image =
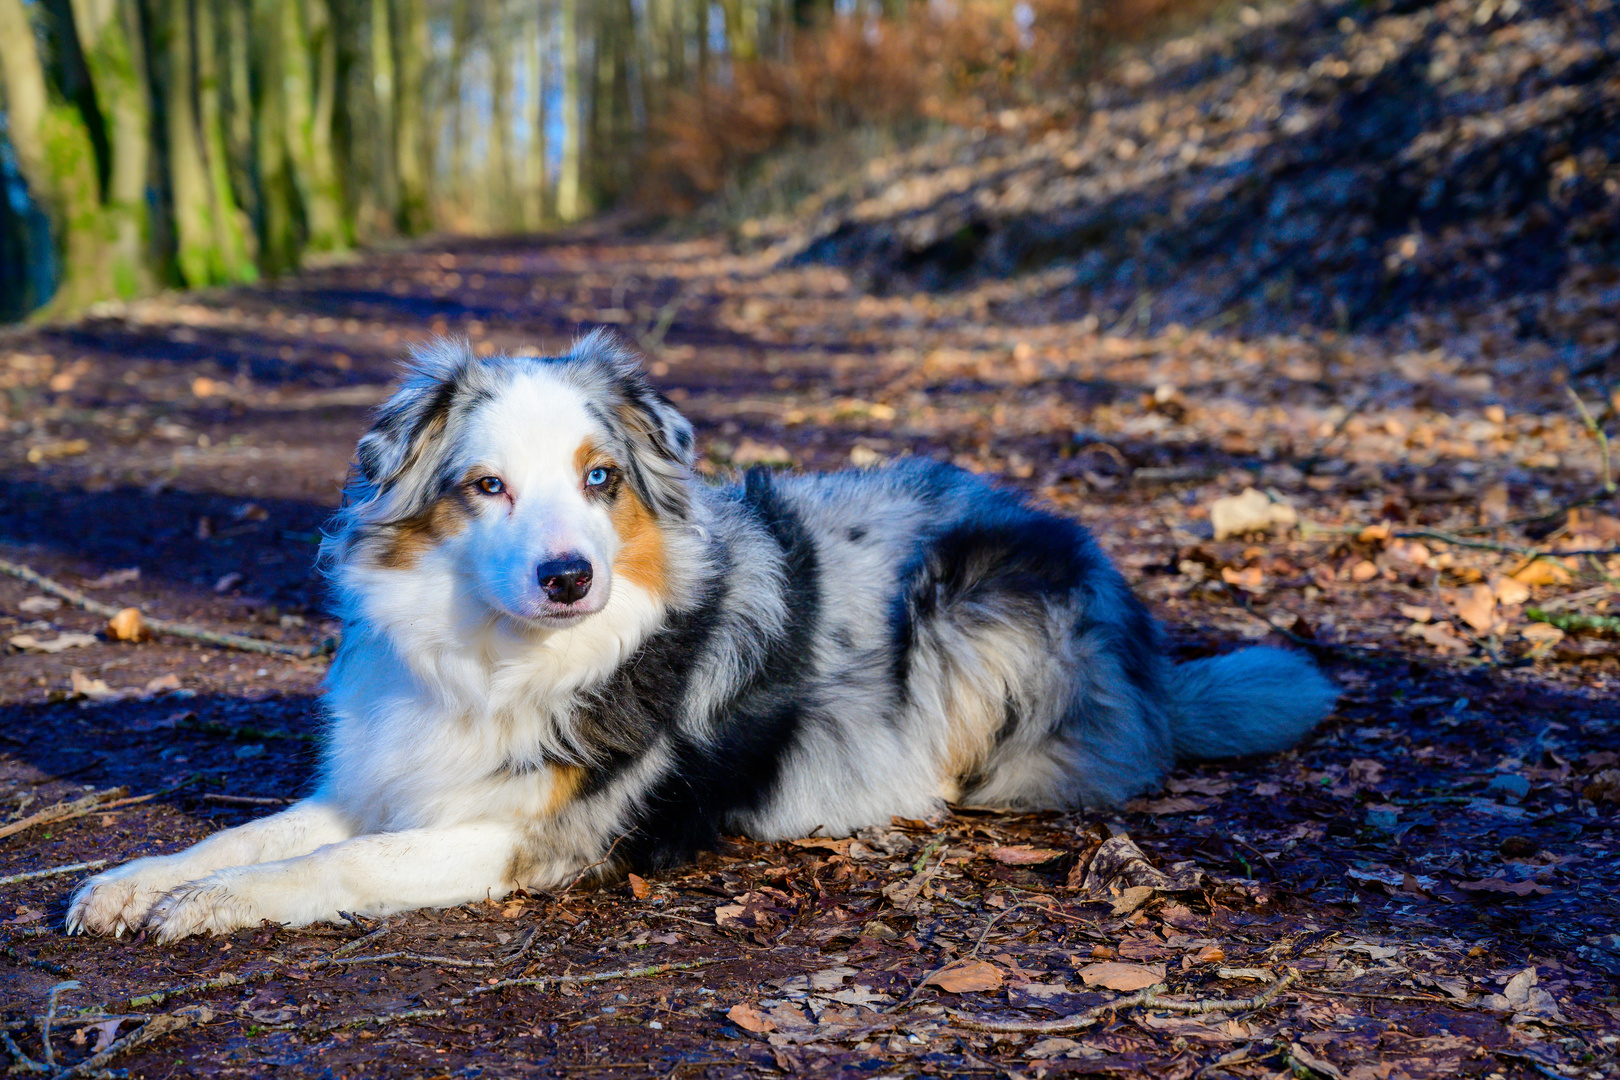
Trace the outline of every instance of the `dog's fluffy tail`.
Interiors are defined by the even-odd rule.
[[[1179,709],[1174,735],[1177,757],[1184,759],[1211,759],[1277,752],[1295,744],[1329,712],[1337,699],[1338,689],[1319,672],[1312,661],[1299,654],[1264,646],[1176,665],[1172,674],[1172,691]]]

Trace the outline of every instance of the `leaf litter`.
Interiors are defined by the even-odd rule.
[[[480,350],[554,348],[609,307],[652,324],[674,295],[684,302],[648,359],[655,378],[696,422],[708,472],[768,461],[821,470],[924,453],[994,477],[1085,521],[1166,623],[1181,660],[1252,640],[1312,651],[1345,690],[1336,716],[1303,747],[1266,760],[1198,766],[1111,814],[1013,814],[962,806],[940,819],[770,844],[734,839],[692,864],[593,893],[535,896],[294,931],[268,926],[165,948],[60,935],[70,873],[16,881],[0,899],[6,1052],[39,1061],[51,987],[78,979],[50,1019],[56,1060],[163,1077],[176,1061],[221,1074],[759,1075],[1454,1076],[1620,1076],[1620,843],[1619,515],[1603,433],[1614,433],[1615,279],[1600,256],[1619,146],[1604,151],[1613,37],[1592,29],[1607,5],[1447,3],[1357,8],[1290,3],[1126,55],[1083,114],[1035,106],[884,162],[798,218],[683,240],[594,226],[538,241],[456,241],[372,255],[263,286],[111,306],[71,328],[34,327],[7,341],[6,406],[41,435],[1,446],[0,547],[58,579],[108,589],[149,615],[310,647],[333,634],[310,563],[357,433],[408,340],[462,333]],[[0,578],[4,638],[89,637],[62,654],[21,648],[0,664],[8,721],[0,736],[0,877],[173,849],[264,812],[308,782],[323,660],[227,653],[203,643],[102,633],[108,619],[42,602],[22,582]],[[1557,181],[1539,192],[1493,182],[1504,159]],[[56,367],[83,360],[69,392],[48,389]],[[1420,205],[1428,190],[1458,194],[1437,217]],[[1412,85],[1439,98],[1399,115]],[[1264,141],[1297,114],[1301,139]],[[1316,241],[1288,228],[1315,215]],[[985,239],[962,257],[949,237]]]

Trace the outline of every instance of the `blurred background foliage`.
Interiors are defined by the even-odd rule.
[[[619,206],[664,215],[687,211],[727,188],[761,153],[847,131],[878,132],[885,143],[1031,100],[1077,92],[1105,44],[1214,5],[1161,0],[290,0],[0,0],[0,319],[71,314],[105,299],[130,298],[163,287],[240,283],[365,246],[432,232],[481,233],[537,231]]]

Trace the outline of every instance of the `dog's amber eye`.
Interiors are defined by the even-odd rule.
[[[504,493],[504,482],[499,478],[487,475],[476,482],[477,487],[486,494],[497,495]]]

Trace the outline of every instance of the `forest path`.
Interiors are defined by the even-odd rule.
[[[653,377],[695,421],[707,468],[773,462],[820,470],[922,453],[995,475],[1085,522],[1167,623],[1183,657],[1249,638],[1311,648],[1346,691],[1336,716],[1302,748],[1272,759],[1177,772],[1165,793],[1108,816],[959,814],[939,826],[900,822],[850,843],[729,844],[691,867],[599,893],[518,899],[346,928],[259,929],[176,946],[63,937],[58,928],[75,874],[7,884],[0,900],[0,1007],[20,1053],[44,1058],[37,1022],[53,983],[75,978],[57,1013],[105,1007],[122,1027],[58,1026],[56,1060],[75,1064],[113,1036],[141,1032],[106,1064],[137,1075],[830,1076],[916,1075],[1323,1076],[1618,1075],[1620,655],[1611,627],[1620,561],[1602,556],[1530,563],[1510,548],[1610,549],[1620,544],[1616,502],[1601,496],[1600,454],[1558,382],[1516,361],[1460,363],[1439,349],[1316,332],[1246,341],[1209,331],[1049,319],[1040,275],[938,293],[872,297],[840,269],[730,253],[718,240],[673,241],[601,230],[556,238],[451,242],[371,255],[258,287],[155,299],[0,338],[10,431],[0,443],[0,556],[148,614],[305,645],[331,635],[312,558],[357,436],[407,343],[435,332],[467,336],[478,349],[559,351],[580,330],[613,324],[647,353]],[[159,797],[26,828],[0,840],[0,877],[169,849],[270,809],[309,783],[322,662],[253,656],[165,640],[9,652],[0,663],[0,794],[15,820],[114,786]],[[1082,1012],[1149,978],[1182,1002],[1251,998],[1289,967],[1299,978],[1259,1007],[1200,1015],[1126,1007],[1077,1033],[993,1035],[964,1028],[958,1014],[1035,1021]],[[1285,534],[1212,538],[1210,506],[1252,485],[1290,503],[1304,525]],[[100,631],[100,621],[0,577],[4,638]],[[618,971],[602,981],[475,990],[503,979]],[[1532,607],[1596,618],[1557,629],[1527,614]],[[937,987],[916,984],[955,957],[968,959]],[[342,965],[321,958],[374,932]],[[181,985],[195,988],[163,1002],[130,1000]]]

